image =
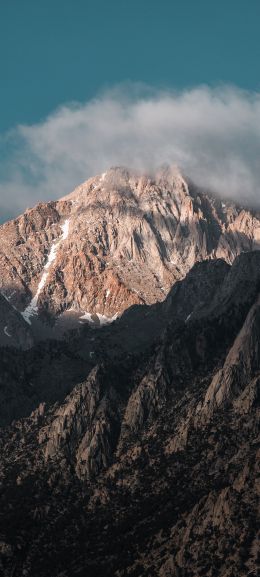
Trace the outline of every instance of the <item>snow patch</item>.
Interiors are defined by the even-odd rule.
[[[102,315],[98,313],[96,313],[97,318],[98,317],[100,325],[106,325],[112,323],[118,317],[118,313],[117,313],[112,317],[108,317],[104,315]]]
[[[70,219],[66,219],[64,223],[61,226],[62,232],[63,232],[62,236],[60,240],[60,242],[66,240],[68,236],[69,231]]]
[[[62,234],[60,238],[52,245],[48,258],[43,270],[43,274],[40,281],[35,295],[25,310],[21,313],[23,317],[28,324],[31,324],[31,316],[37,316],[38,312],[38,308],[37,304],[40,293],[44,287],[46,283],[49,271],[52,264],[56,259],[58,249],[61,243],[68,237],[70,220],[68,218],[61,226]]]
[[[8,332],[8,326],[7,324],[4,328],[4,332],[7,337],[11,338],[12,335]]]
[[[186,317],[185,322],[186,324],[190,319],[193,313],[193,311]]]
[[[85,312],[83,313],[85,314],[80,317],[80,321],[86,321],[91,323],[92,324],[96,324],[95,321],[95,317],[97,317],[99,322],[99,326],[103,326],[111,323],[118,318],[118,313],[117,313],[112,317],[108,317],[99,313],[91,313]]]
[[[86,321],[87,321],[93,324],[94,322],[93,317],[92,319],[92,314],[90,313],[84,312],[84,315],[80,317],[81,320]]]

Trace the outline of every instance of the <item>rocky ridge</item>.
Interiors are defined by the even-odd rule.
[[[58,201],[39,205],[0,227],[1,250],[0,255],[0,288],[11,304],[24,314],[27,321],[37,318],[56,324],[56,336],[68,326],[86,322],[100,325],[122,314],[124,310],[135,304],[150,304],[164,300],[172,285],[184,277],[196,262],[207,259],[222,258],[230,264],[240,252],[258,250],[260,238],[260,223],[258,214],[228,202],[223,203],[185,180],[177,169],[171,168],[162,169],[153,177],[136,175],[123,168],[114,168],[99,176],[89,179],[69,195]],[[41,324],[40,337],[45,333]]]
[[[48,343],[48,354],[59,367],[59,354],[71,354],[74,363],[82,363],[79,380],[73,373],[69,394],[64,390],[51,401],[47,394],[32,412],[2,428],[0,437],[2,456],[0,473],[2,506],[0,510],[1,560],[4,577],[23,575],[45,577],[49,574],[59,577],[86,576],[129,577],[216,577],[256,577],[259,563],[258,537],[259,471],[259,327],[260,252],[241,253],[230,267],[224,260],[208,260],[196,264],[183,280],[176,282],[166,299],[161,303],[131,307],[116,323],[99,329],[86,326],[71,336],[65,352],[65,343]],[[25,355],[37,354],[32,350]]]
[[[260,289],[259,214],[212,197],[184,179],[177,169],[162,169],[154,177],[140,176],[119,167],[87,181],[65,198],[29,209],[20,217],[0,227],[0,346],[0,570],[2,577],[86,577],[257,577],[259,564],[259,353]]]

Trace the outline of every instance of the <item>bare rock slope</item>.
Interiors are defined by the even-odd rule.
[[[176,169],[161,170],[154,178],[136,175],[122,168],[115,168],[82,184],[72,193],[59,201],[41,204],[27,211],[20,217],[0,227],[0,289],[23,314],[28,323],[37,316],[50,320],[67,311],[68,318],[75,316],[83,321],[102,323],[119,315],[131,305],[143,303],[149,304],[163,300],[174,282],[184,277],[195,262],[210,258],[223,258],[230,264],[240,252],[258,249],[260,240],[260,223],[258,215],[228,202],[222,202],[188,184]]]
[[[0,573],[5,577],[127,577],[257,577],[259,565],[259,478],[260,284],[259,219],[256,213],[213,198],[185,181],[178,171],[166,169],[153,178],[139,177],[123,169],[113,169],[86,182],[66,198],[38,206],[0,228],[0,293],[0,514]],[[45,326],[68,326],[68,318],[78,329],[65,333],[62,339],[32,343],[37,327],[42,338]]]
[[[63,364],[70,351],[71,362],[82,363],[91,338],[91,362],[80,368],[82,377],[66,392],[51,402],[48,391],[30,415],[12,422],[0,431],[0,497],[0,567],[4,577],[28,576],[81,577],[209,577],[257,577],[259,564],[259,423],[260,341],[259,322],[260,252],[239,255],[232,266],[221,260],[211,260],[196,264],[183,281],[177,282],[164,302],[149,306],[136,306],[126,312],[118,322],[100,329],[85,327],[67,343],[50,343],[41,350],[58,370],[51,388],[59,387],[60,355],[63,351]],[[32,385],[31,390],[24,389],[24,397],[31,400],[36,391],[36,383],[49,368],[46,362],[39,367],[34,361],[30,370]],[[42,379],[42,394],[48,385],[48,379]],[[140,327],[145,324],[144,336],[140,335]],[[26,374],[20,384],[22,389],[27,379]],[[22,354],[38,355],[33,350]]]

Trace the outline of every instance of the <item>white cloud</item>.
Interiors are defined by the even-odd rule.
[[[0,207],[4,213],[15,213],[42,200],[57,198],[69,192],[82,181],[115,165],[123,165],[147,172],[164,163],[176,164],[199,185],[211,188],[219,194],[260,205],[259,183],[260,175],[260,95],[225,87],[214,89],[202,87],[178,93],[168,92],[148,92],[139,94],[135,86],[128,96],[125,90],[118,89],[107,93],[83,105],[63,106],[41,123],[30,126],[18,126],[10,135],[5,135],[10,151],[2,163],[0,186]]]

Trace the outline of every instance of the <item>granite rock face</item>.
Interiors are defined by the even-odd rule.
[[[195,264],[184,279],[176,282],[164,301],[150,305],[133,306],[115,323],[100,328],[85,326],[62,343],[51,341],[41,346],[41,357],[45,358],[39,366],[39,344],[15,359],[30,359],[31,390],[26,390],[27,372],[18,387],[23,396],[24,413],[0,430],[0,489],[1,493],[0,532],[1,571],[4,577],[18,576],[89,577],[152,577],[205,577],[256,577],[259,563],[258,522],[259,490],[259,313],[260,253],[256,251],[239,255],[231,266],[223,260],[208,260]],[[70,354],[71,380],[65,383]],[[52,380],[50,385],[48,363],[51,363]]]
[[[20,217],[0,227],[1,250],[0,255],[0,288],[19,311],[24,312],[26,320],[38,316],[53,323],[60,316],[62,326],[64,313],[70,319],[73,315],[85,322],[100,324],[119,315],[133,304],[162,302],[173,284],[184,277],[196,262],[208,259],[223,258],[229,265],[240,252],[258,250],[260,239],[260,223],[258,215],[228,202],[223,203],[188,183],[177,169],[168,168],[160,171],[153,178],[134,174],[123,168],[114,168],[101,175],[88,180],[69,195],[59,201],[42,204],[28,210]]]

